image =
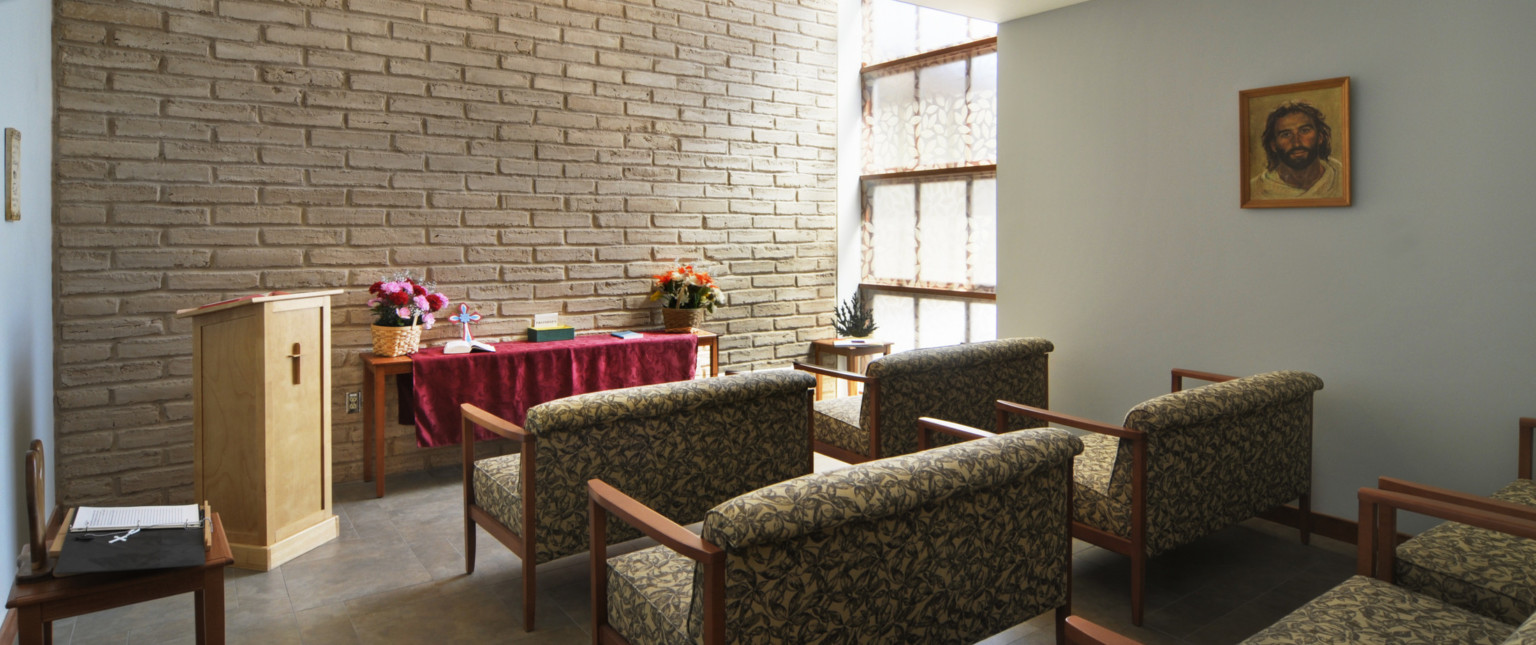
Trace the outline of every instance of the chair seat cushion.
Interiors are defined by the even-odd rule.
[[[1475,644],[1498,645],[1515,629],[1511,626],[1370,577],[1354,576],[1244,641],[1243,645],[1292,645],[1331,643],[1412,645]]]
[[[814,402],[814,434],[816,440],[862,455],[869,455],[869,435],[860,425],[862,397],[841,397]]]
[[[520,475],[521,453],[508,454],[474,461],[473,483],[476,503],[517,535],[523,535],[521,488]]]
[[[1077,456],[1073,465],[1074,491],[1073,503],[1075,520],[1115,535],[1128,538],[1130,534],[1130,491],[1127,485],[1113,486],[1111,481],[1114,463],[1117,455],[1119,438],[1091,432],[1080,436],[1085,450]]]
[[[1509,624],[1518,625],[1536,612],[1536,541],[1453,522],[1445,522],[1421,533],[1398,547],[1395,570],[1397,583],[1401,586]],[[1491,496],[1502,501],[1536,506],[1536,487],[1530,480],[1518,480]]]
[[[690,643],[686,629],[693,588],[694,562],[666,547],[658,546],[614,557],[608,560],[608,606],[609,624],[634,643],[681,645]]]

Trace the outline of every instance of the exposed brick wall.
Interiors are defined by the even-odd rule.
[[[555,311],[579,329],[637,328],[660,323],[647,295],[649,274],[678,258],[702,264],[720,276],[728,301],[705,326],[722,334],[722,363],[737,369],[780,366],[805,354],[807,340],[828,336],[834,293],[834,0],[57,0],[57,446],[60,502],[146,503],[192,501],[191,325],[173,310],[257,291],[347,288],[333,303],[335,476],[338,482],[361,477],[361,414],[344,414],[344,392],[361,389],[360,353],[369,347],[365,286],[398,268],[424,272],[455,301],[468,301],[490,319],[476,333],[495,340],[518,334],[537,312]],[[390,472],[456,461],[455,450],[417,450],[409,426],[390,425]],[[427,332],[429,344],[454,336],[452,325]]]

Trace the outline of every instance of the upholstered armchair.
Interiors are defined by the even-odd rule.
[[[523,621],[525,630],[533,630],[537,564],[588,550],[584,483],[592,478],[602,478],[671,520],[687,523],[702,521],[707,510],[733,496],[813,471],[808,420],[814,377],[791,371],[775,371],[596,392],[540,404],[528,410],[525,428],[463,403],[465,573],[474,573],[477,524],[513,551],[523,562]],[[474,460],[475,432],[477,427],[514,441],[512,454]],[[640,536],[634,529],[619,527],[608,536],[616,542]]]
[[[818,452],[852,463],[909,453],[917,449],[917,419],[925,416],[977,427],[991,427],[994,401],[1002,399],[1039,407],[1048,406],[1048,354],[1055,348],[1051,342],[1040,338],[1014,338],[902,352],[871,361],[864,375],[818,366],[795,363],[795,369],[850,380],[864,384],[863,395],[818,401],[814,405],[815,448]],[[1014,421],[1009,430],[1043,425],[1023,418]]]
[[[1400,510],[1427,515],[1528,541],[1536,539],[1536,521],[1437,499],[1391,490],[1363,488],[1359,493],[1360,505],[1357,574],[1246,640],[1242,645],[1294,645],[1300,643],[1390,643],[1398,645],[1437,645],[1449,643],[1486,643],[1492,645],[1528,645],[1536,642],[1536,614],[1513,623],[1503,622],[1472,612],[1442,600],[1393,584],[1395,567],[1396,513]],[[1462,558],[1477,559],[1477,544],[1462,545]]]
[[[1459,522],[1445,522],[1420,533],[1397,547],[1394,573],[1398,586],[1506,623],[1518,624],[1536,612],[1536,541]],[[1536,482],[1532,481],[1532,436],[1536,418],[1519,419],[1518,429],[1519,443],[1518,478],[1489,497],[1476,496],[1451,490],[1384,477],[1379,480],[1380,489],[1404,492],[1536,522]]]
[[[1301,540],[1307,542],[1311,475],[1313,392],[1324,386],[1313,374],[1292,371],[1274,372],[1241,378],[1175,368],[1172,393],[1141,403],[1128,412],[1120,427],[1006,401],[996,402],[997,427],[1007,429],[1015,415],[1090,432],[1082,437],[1085,448],[1074,469],[1074,537],[1130,557],[1132,623],[1142,624],[1147,559],[1291,501],[1299,499]],[[1183,391],[1185,377],[1217,382]]]
[[[974,642],[1055,607],[1059,621],[1069,613],[1071,542],[1069,535],[1071,462],[1082,444],[1066,431],[1038,429],[1000,435],[797,478],[747,493],[709,511],[698,536],[602,481],[589,482],[593,553],[600,553],[609,539],[609,515],[640,528],[663,545],[592,562],[594,642],[615,643],[949,643]]]

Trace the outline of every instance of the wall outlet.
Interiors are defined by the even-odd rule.
[[[346,413],[350,414],[360,411],[361,403],[361,392],[348,392],[346,395]]]

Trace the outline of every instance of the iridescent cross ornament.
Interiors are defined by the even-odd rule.
[[[461,326],[463,342],[470,343],[474,342],[470,329],[470,323],[481,320],[482,316],[478,312],[470,313],[468,309],[467,303],[461,303],[459,307],[459,313],[449,317],[449,320],[457,323]]]

